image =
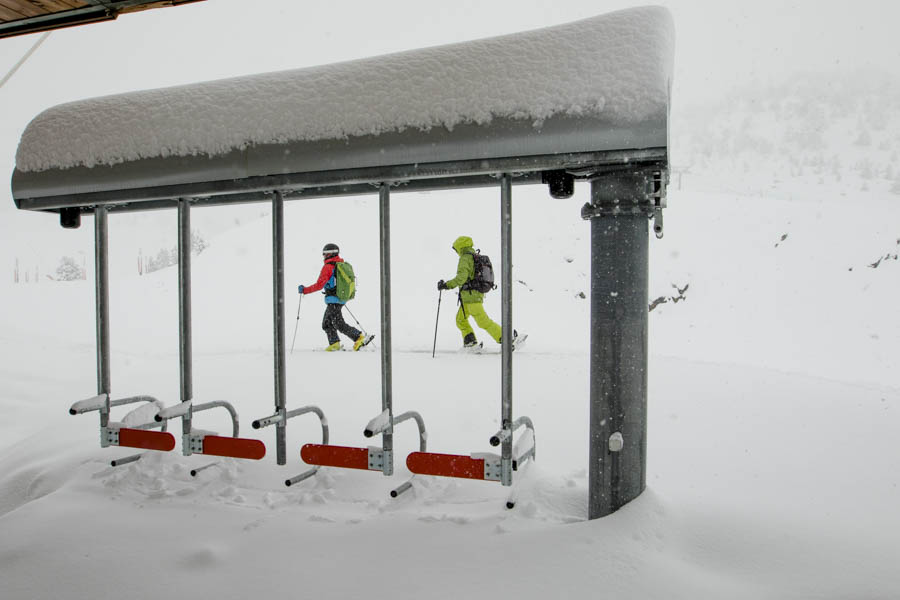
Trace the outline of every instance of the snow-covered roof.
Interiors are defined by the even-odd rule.
[[[665,148],[674,30],[669,12],[661,7],[635,8],[539,30],[329,65],[98,98],[58,105],[39,114],[24,131],[17,153],[13,186],[15,199],[229,180],[290,173],[561,153]]]

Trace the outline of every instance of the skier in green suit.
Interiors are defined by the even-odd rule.
[[[459,297],[460,306],[456,316],[456,324],[462,335],[464,347],[472,349],[481,347],[467,318],[474,317],[476,324],[490,335],[497,343],[501,342],[501,327],[488,316],[484,309],[483,304],[484,293],[473,288],[473,280],[475,276],[475,253],[473,240],[467,236],[460,236],[454,242],[452,247],[459,257],[456,276],[448,281],[440,280],[437,285],[439,290],[460,288]],[[514,330],[513,343],[516,339],[516,334]]]

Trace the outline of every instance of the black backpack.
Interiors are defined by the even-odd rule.
[[[481,254],[480,250],[472,254],[474,265],[474,276],[461,287],[462,290],[470,290],[485,293],[497,288],[494,282],[494,274],[491,261],[489,257]]]

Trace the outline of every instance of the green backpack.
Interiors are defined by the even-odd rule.
[[[355,278],[353,268],[348,262],[338,262],[335,266],[335,271],[336,289],[335,294],[341,302],[346,302],[354,298],[356,289]]]

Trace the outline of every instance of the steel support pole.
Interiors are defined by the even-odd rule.
[[[106,407],[100,414],[101,427],[108,427],[110,407],[110,388],[111,384],[110,371],[109,301],[108,254],[108,214],[105,206],[97,206],[94,213],[95,225],[95,293],[96,328],[97,388],[97,395],[106,395]]]
[[[648,217],[649,179],[646,173],[614,173],[591,181],[591,241],[591,310],[589,500],[589,520],[606,516],[641,494],[646,483],[648,335]]]
[[[512,396],[512,344],[513,326],[512,303],[512,218],[511,192],[512,190],[511,177],[508,173],[501,176],[501,262],[502,266],[501,285],[502,302],[501,381],[501,430],[507,430],[509,434],[504,437],[501,447],[501,483],[505,486],[512,485],[512,423],[513,419]]]
[[[190,202],[189,198],[179,198],[178,203],[178,278],[179,300],[179,349],[180,371],[180,402],[187,402],[192,400],[192,351],[191,288],[191,245]],[[187,455],[191,454],[189,439],[191,428],[192,410],[187,410],[182,419],[183,447],[183,453]]]
[[[284,316],[284,219],[283,210],[284,206],[283,197],[281,191],[276,191],[272,200],[273,254],[273,293],[274,347],[274,389],[275,412],[283,415],[286,407],[286,370]],[[286,464],[286,419],[282,419],[276,426],[276,446],[277,464],[282,465]]]
[[[391,292],[390,253],[390,194],[389,187],[386,183],[382,183],[379,188],[380,259],[381,333],[382,338],[381,349],[382,411],[389,410],[389,426],[382,435],[383,449],[385,455],[383,471],[385,476],[393,474],[393,419],[392,396]]]

